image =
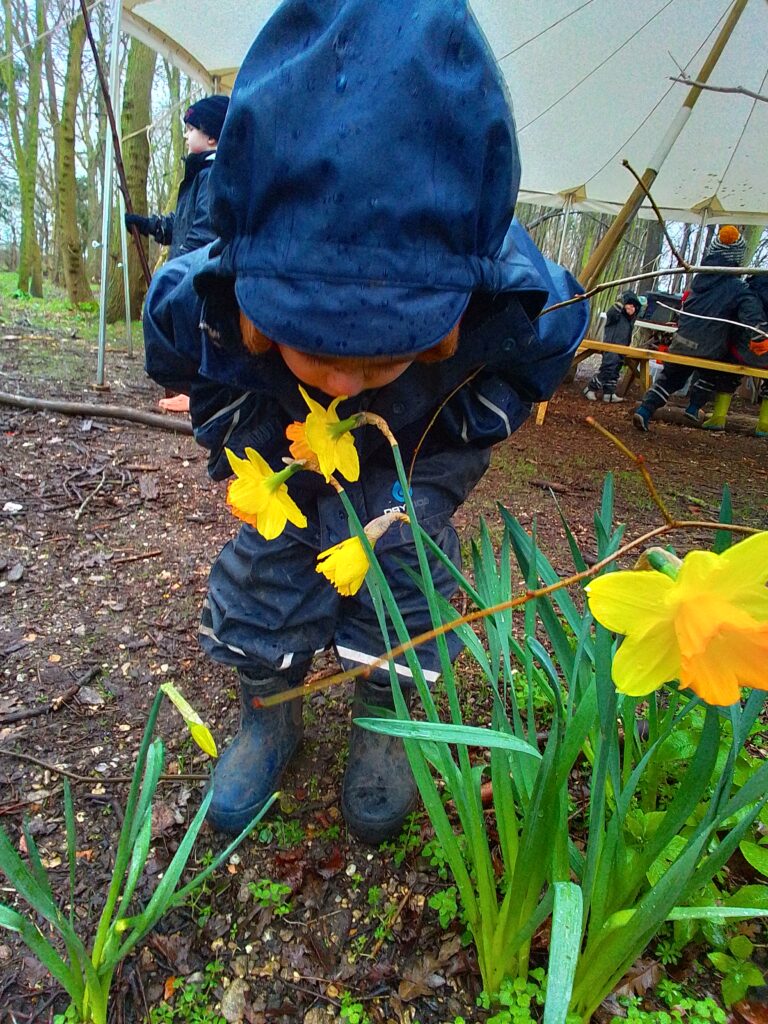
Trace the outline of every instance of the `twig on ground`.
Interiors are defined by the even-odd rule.
[[[595,429],[608,439],[637,466],[651,497],[667,524],[674,525],[675,520],[664,503],[653,481],[645,460],[644,456],[635,453],[610,431],[599,423],[593,417],[589,416],[585,418],[587,424]]]
[[[97,775],[82,775],[57,766],[37,758],[32,755],[10,750],[0,745],[0,756],[6,756],[34,764],[46,770],[63,776],[74,782],[80,783],[125,784],[133,782],[133,776]],[[159,776],[159,781],[203,781],[209,778],[209,774],[197,773],[179,774],[165,773]]]
[[[23,720],[49,714],[59,709],[63,703],[75,696],[81,688],[89,683],[101,670],[99,666],[93,666],[63,693],[55,697],[47,704],[32,708],[23,709],[0,716],[0,726]]]
[[[106,481],[106,471],[102,471],[101,479],[93,491],[85,497],[74,514],[74,520],[78,522],[88,504],[93,500],[103,487]]]
[[[112,559],[109,564],[113,565],[117,565],[161,556],[163,554],[162,550],[155,550],[151,551]]]

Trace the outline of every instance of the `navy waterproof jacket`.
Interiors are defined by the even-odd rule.
[[[169,260],[207,245],[215,239],[216,233],[211,224],[209,205],[209,178],[215,157],[215,151],[189,154],[185,162],[185,176],[179,188],[176,210],[170,214],[159,217],[159,225],[153,235],[159,244],[170,246]]]
[[[539,308],[568,298],[582,291],[574,277],[544,258],[515,220],[504,243],[505,254],[520,264],[520,291],[512,288],[497,293],[475,292],[462,321],[458,351],[449,360],[430,364],[415,363],[394,382],[341,403],[337,412],[343,418],[363,408],[383,416],[398,439],[406,466],[441,403],[448,398],[420,448],[413,476],[413,496],[423,526],[436,535],[487,469],[492,445],[509,437],[526,419],[533,403],[548,399],[564,376],[589,322],[586,301],[546,314],[532,323],[523,307],[537,290]],[[163,386],[189,395],[195,439],[210,451],[209,472],[217,480],[230,474],[224,446],[242,455],[246,445],[257,449],[276,470],[289,451],[284,429],[294,420],[305,420],[308,410],[296,382],[277,351],[254,356],[241,344],[233,282],[223,276],[213,313],[195,291],[195,274],[211,266],[205,249],[169,263],[155,276],[145,305],[144,324],[147,373]],[[377,429],[368,426],[355,433],[362,468],[360,484],[348,489],[364,522],[402,503],[389,447]],[[336,494],[316,473],[299,473],[290,480],[290,491],[310,521],[307,530],[286,527],[300,542],[323,547],[326,521],[344,514]],[[325,406],[329,397],[307,390]]]
[[[693,279],[690,293],[680,313],[678,331],[669,350],[691,354],[692,350],[698,357],[717,360],[727,358],[729,338],[733,337],[733,325],[714,319],[699,319],[699,317],[720,318],[758,327],[765,324],[765,313],[759,299],[739,276],[720,274],[696,274]],[[703,264],[717,265],[718,258],[717,254],[703,258]]]

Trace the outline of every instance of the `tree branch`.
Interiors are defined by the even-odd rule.
[[[670,81],[685,84],[690,87],[695,87],[703,90],[723,93],[744,95],[753,99],[764,102],[768,102],[768,96],[756,92],[741,86],[715,86],[692,79],[681,72],[680,76],[670,76]]]
[[[177,418],[164,414],[158,414],[123,406],[39,399],[33,397],[0,392],[0,405],[4,404],[17,408],[59,413],[64,415],[88,417],[100,417],[127,420],[155,428],[192,436],[192,426],[188,419]]]

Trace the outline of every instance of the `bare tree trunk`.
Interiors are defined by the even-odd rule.
[[[47,91],[48,117],[53,145],[53,189],[54,202],[46,202],[45,211],[53,210],[53,228],[49,235],[47,223],[41,224],[41,238],[46,256],[46,272],[50,280],[57,285],[63,284],[62,246],[59,204],[56,199],[57,189],[56,181],[59,158],[61,124],[58,110],[57,89],[52,48],[53,38],[52,34],[45,39],[44,62]],[[44,173],[40,160],[38,178]]]
[[[151,121],[151,92],[157,54],[134,38],[130,45],[126,70],[121,121],[122,134],[126,139],[123,149],[123,161],[134,210],[139,213],[147,213],[146,191],[149,162],[149,144],[146,133],[142,131]],[[124,318],[123,274],[117,267],[118,259],[113,259],[110,263],[107,297],[106,320],[111,323]],[[135,249],[132,245],[129,250],[129,280],[131,316],[135,319],[139,318],[147,287]],[[120,224],[114,223],[110,247],[112,253],[119,253]]]
[[[86,38],[84,21],[81,14],[70,25],[68,59],[60,124],[57,171],[59,225],[62,249],[64,275],[69,301],[74,304],[92,300],[92,294],[88,281],[82,256],[82,246],[77,217],[77,187],[75,165],[75,124],[78,96],[81,84],[81,68],[84,43]]]
[[[24,57],[26,78],[26,95],[20,98],[16,73],[15,61],[11,59],[0,60],[0,72],[7,94],[9,128],[19,184],[21,224],[21,235],[18,280],[18,290],[42,297],[42,272],[40,251],[35,228],[35,201],[39,136],[39,126],[45,25],[44,0],[35,0],[34,37],[30,42],[19,35],[20,27],[26,28],[29,14],[25,4],[18,4],[15,9],[12,0],[3,0],[4,24],[4,49],[7,56],[20,52]],[[22,104],[24,109],[22,122]]]

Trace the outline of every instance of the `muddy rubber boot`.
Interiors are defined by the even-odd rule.
[[[214,828],[223,832],[237,834],[243,830],[278,787],[281,775],[303,736],[302,703],[300,698],[267,708],[254,708],[251,700],[280,692],[298,683],[299,679],[292,683],[283,675],[253,680],[240,671],[241,701],[240,729],[230,745],[216,763],[213,779],[213,796],[206,818]]]
[[[714,400],[713,415],[705,420],[702,425],[704,429],[712,431],[725,431],[726,420],[733,395],[726,393],[716,393]]]
[[[635,411],[633,415],[633,426],[642,432],[649,432],[649,423],[654,411],[642,403]]]
[[[341,806],[343,816],[351,832],[361,841],[374,845],[397,836],[402,829],[405,820],[416,804],[417,790],[402,740],[365,730],[353,724],[350,735],[348,760],[342,785]],[[356,685],[351,718],[370,717],[383,717],[381,709],[393,710],[394,702],[390,689],[365,682]]]

